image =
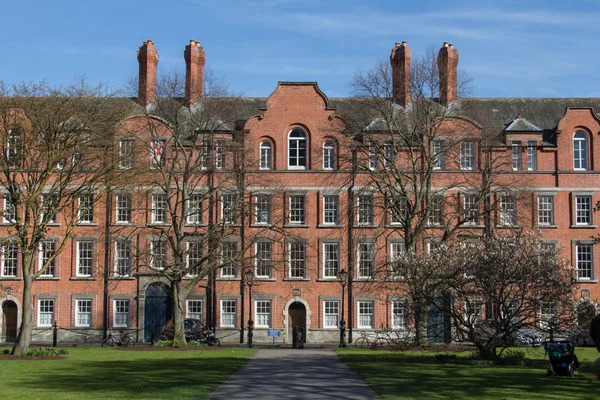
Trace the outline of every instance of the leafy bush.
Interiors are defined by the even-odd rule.
[[[8,349],[4,349],[2,354],[10,354],[10,350]]]
[[[191,347],[201,347],[208,346],[207,344],[199,341],[192,340],[187,342],[187,344]]]
[[[173,340],[161,340],[155,343],[154,346],[157,347],[169,347],[178,348],[183,347],[180,342],[179,342],[175,339]],[[206,346],[206,343],[204,343],[197,341],[193,341],[193,340],[187,342],[187,346],[192,347],[199,347]]]
[[[68,351],[63,349],[57,351],[52,348],[38,347],[40,348],[30,348],[23,353],[24,356],[29,357],[55,357],[68,354]]]

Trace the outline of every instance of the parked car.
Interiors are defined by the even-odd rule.
[[[185,318],[184,323],[185,334],[186,340],[197,340],[202,334],[207,329],[200,319]],[[164,326],[162,331],[162,335],[168,340],[172,340],[174,336],[174,331],[173,320],[171,319]]]
[[[546,337],[545,333],[525,325],[512,333],[511,337],[512,345],[519,346],[538,346],[542,345]]]

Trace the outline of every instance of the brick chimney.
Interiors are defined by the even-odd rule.
[[[186,80],[185,95],[189,104],[194,104],[200,100],[203,95],[203,78],[206,59],[205,53],[203,48],[198,41],[190,40],[190,44],[185,47],[184,56],[186,63]]]
[[[138,100],[142,105],[146,106],[152,103],[156,99],[157,71],[157,66],[159,61],[159,57],[156,48],[151,40],[146,40],[143,45],[139,47],[137,54],[139,65],[139,75]]]
[[[407,45],[406,40],[401,43],[396,42],[390,56],[390,61],[392,69],[393,100],[405,108],[410,102],[411,95],[410,72],[410,65],[412,57],[410,49]]]
[[[452,44],[448,44],[448,42],[445,42],[439,52],[437,61],[439,72],[440,93],[439,97],[442,104],[447,104],[458,97],[458,91],[457,66],[459,57],[457,49],[454,48]]]

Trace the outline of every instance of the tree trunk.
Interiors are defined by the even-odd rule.
[[[32,337],[32,331],[34,326],[33,315],[34,316],[32,286],[33,280],[29,274],[23,277],[22,315],[22,319],[17,339],[10,354],[17,355],[22,355],[29,347]]]
[[[188,345],[187,344],[185,337],[184,315],[185,303],[187,295],[187,291],[183,288],[183,284],[180,280],[179,282],[173,282],[172,288],[173,296],[173,319],[174,339],[182,346]]]

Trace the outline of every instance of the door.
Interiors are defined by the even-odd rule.
[[[444,300],[443,296],[438,296],[435,301],[435,303],[430,305],[428,314],[427,337],[429,343],[444,343],[445,339],[446,323],[443,310]]]
[[[172,299],[170,293],[164,285],[158,284],[150,284],[146,292],[144,316],[144,342],[152,342],[154,332],[154,341],[159,340],[162,328],[172,317]]]
[[[2,306],[3,320],[2,330],[5,341],[10,342],[15,342],[17,335],[17,304],[13,301],[9,300],[4,302]]]
[[[293,338],[294,327],[299,327],[302,331],[302,343],[306,343],[306,308],[303,303],[299,302],[293,302],[289,307],[289,318],[290,322],[289,329],[289,335]]]

